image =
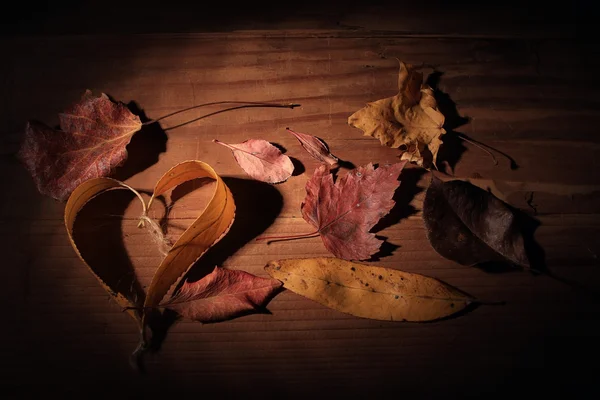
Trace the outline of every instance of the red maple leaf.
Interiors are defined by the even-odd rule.
[[[383,241],[376,238],[375,234],[369,232],[378,221],[390,211],[395,204],[393,196],[400,183],[397,179],[407,160],[395,164],[383,166],[376,169],[371,163],[363,167],[359,167],[349,172],[334,183],[333,176],[328,165],[320,165],[306,185],[307,196],[301,206],[302,217],[317,229],[315,232],[305,234],[288,236],[269,236],[257,238],[257,240],[283,240],[320,235],[327,250],[339,258],[350,260],[365,260],[378,251]]]
[[[60,130],[53,129],[41,123],[33,121],[28,122],[25,131],[25,138],[18,155],[32,176],[39,191],[63,202],[78,185],[90,179],[110,175],[116,167],[122,164],[127,158],[126,146],[135,132],[141,129],[142,124],[138,116],[131,113],[124,104],[112,102],[105,94],[95,97],[87,90],[81,100],[63,113],[59,114]]]
[[[173,310],[186,318],[205,323],[217,322],[231,319],[261,310],[269,302],[282,286],[281,282],[275,279],[258,277],[243,271],[215,267],[212,273],[193,283],[185,282],[177,293],[166,302],[162,303],[160,307],[165,307]]]
[[[383,241],[376,238],[375,234],[368,232],[382,217],[389,213],[395,203],[392,199],[395,191],[400,185],[398,177],[407,161],[380,167],[375,170],[371,162],[366,166],[356,168],[334,183],[333,176],[327,166],[321,165],[315,172],[313,176],[306,186],[307,195],[301,207],[303,218],[316,228],[321,237],[326,248],[337,257],[350,260],[362,260],[367,259],[378,251]]]

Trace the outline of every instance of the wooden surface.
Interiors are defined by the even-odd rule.
[[[1,391],[10,398],[28,397],[39,392],[120,398],[154,398],[165,394],[220,395],[292,398],[332,395],[369,398],[387,393],[399,398],[492,397],[524,393],[539,396],[564,392],[570,396],[593,386],[599,322],[600,181],[599,162],[600,91],[596,53],[570,37],[551,39],[425,36],[348,30],[276,30],[220,33],[110,36],[21,36],[1,40],[1,177],[4,188],[1,201],[3,325]],[[184,322],[172,326],[159,351],[146,358],[146,374],[132,371],[127,361],[138,340],[135,324],[106,294],[76,256],[69,243],[62,220],[64,205],[39,195],[26,171],[14,157],[27,119],[57,124],[57,113],[78,99],[86,88],[132,105],[136,112],[150,119],[187,107],[215,101],[300,102],[300,109],[245,109],[222,113],[173,130],[167,128],[221,108],[205,107],[144,128],[129,145],[130,159],[115,175],[137,189],[149,191],[164,172],[182,160],[197,159],[210,163],[231,188],[239,209],[231,233],[191,271],[197,279],[216,264],[264,276],[263,266],[270,259],[328,255],[319,238],[267,244],[253,241],[258,235],[304,233],[311,230],[299,214],[306,181],[317,166],[284,127],[321,136],[339,157],[355,164],[395,162],[398,153],[346,124],[347,117],[368,102],[396,93],[397,57],[407,62],[433,64],[439,72],[437,92],[450,127],[512,156],[519,167],[513,170],[502,155],[496,166],[484,152],[449,136],[440,156],[454,166],[455,176],[489,178],[508,194],[510,203],[535,216],[541,224],[534,236],[543,249],[534,262],[569,282],[519,271],[491,273],[458,265],[437,255],[427,242],[420,211],[428,176],[416,167],[402,173],[396,208],[376,229],[391,244],[375,264],[434,276],[488,301],[506,301],[505,306],[483,306],[458,318],[427,324],[395,323],[359,319],[331,310],[286,291],[268,305],[272,315],[253,315],[214,325]],[[91,262],[113,263],[117,269],[131,265],[146,286],[161,258],[146,233],[135,228],[139,207],[125,193],[113,193],[90,204],[75,229]],[[282,145],[298,162],[298,175],[276,186],[250,181],[225,148],[210,142],[214,137],[229,143],[257,137]],[[179,192],[170,213],[168,233],[175,237],[201,210],[211,189],[210,184],[186,195],[190,188]],[[159,219],[165,211],[159,206],[151,215]]]

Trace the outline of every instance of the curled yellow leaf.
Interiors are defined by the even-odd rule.
[[[152,204],[153,200],[167,191],[189,180],[201,178],[213,178],[216,182],[215,191],[210,201],[202,213],[180,237],[169,251],[161,263],[150,284],[144,306],[145,310],[157,307],[169,290],[207,250],[220,240],[229,230],[234,220],[235,214],[235,205],[233,197],[229,189],[210,165],[200,161],[186,161],[170,169],[157,183],[152,196],[148,204],[148,209]]]
[[[141,314],[137,308],[139,308],[135,301],[129,297],[130,293],[124,293],[118,285],[118,281],[111,279],[107,279],[110,274],[111,265],[103,264],[105,263],[92,266],[84,259],[75,242],[73,235],[73,230],[76,217],[83,207],[92,199],[101,194],[110,190],[125,189],[134,193],[142,204],[144,216],[146,212],[146,206],[144,201],[140,194],[134,189],[120,181],[108,178],[96,178],[84,182],[75,189],[70,196],[65,208],[64,220],[67,232],[71,245],[80,259],[98,280],[102,286],[115,300],[115,301],[133,317],[141,329]]]

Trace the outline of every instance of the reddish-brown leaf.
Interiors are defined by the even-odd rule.
[[[294,168],[293,164],[289,157],[281,153],[279,149],[267,141],[259,139],[250,139],[238,144],[228,144],[215,139],[213,142],[220,144],[231,149],[237,162],[244,171],[254,179],[269,183],[279,183],[285,181],[292,175]]]
[[[288,128],[285,128],[288,132],[295,136],[305,150],[314,158],[333,167],[337,165],[338,161],[338,158],[331,154],[327,145],[320,139],[314,136],[302,133],[296,132]]]
[[[281,282],[275,279],[258,277],[243,271],[215,267],[212,273],[193,283],[185,282],[178,293],[168,301],[160,305],[173,310],[186,318],[205,323],[217,322],[231,319],[254,312],[261,311],[274,296],[281,287]]]
[[[307,195],[301,207],[302,214],[305,220],[316,228],[321,237],[326,248],[337,257],[350,260],[362,260],[367,259],[378,251],[383,241],[376,238],[375,234],[368,232],[382,217],[389,213],[395,203],[392,198],[400,183],[397,178],[407,161],[403,161],[398,163],[384,166],[374,169],[372,164],[352,170],[334,184],[333,177],[328,166],[322,165],[316,170],[312,178],[307,183],[306,187]]]
[[[18,155],[32,176],[40,192],[62,201],[67,199],[71,192],[79,185],[88,179],[109,176],[116,167],[123,163],[127,157],[126,147],[134,133],[141,129],[142,124],[138,116],[131,113],[123,103],[113,103],[105,94],[95,97],[87,90],[81,100],[65,112],[59,114],[60,130],[53,129],[41,123],[32,121],[27,123],[24,140]]]

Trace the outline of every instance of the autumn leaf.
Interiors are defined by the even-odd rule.
[[[120,307],[128,312],[131,317],[133,317],[141,331],[142,314],[139,311],[141,304],[137,304],[137,298],[133,298],[131,293],[123,290],[123,288],[114,282],[110,282],[107,278],[110,274],[110,269],[114,266],[103,263],[91,264],[87,262],[79,250],[74,238],[74,228],[76,217],[89,201],[94,198],[107,191],[119,189],[124,189],[133,192],[141,203],[145,215],[146,210],[146,206],[144,201],[140,194],[134,189],[120,181],[108,178],[95,178],[84,182],[73,191],[66,204],[64,216],[64,221],[69,240],[78,257],[94,276],[105,290],[111,295]]]
[[[288,128],[285,128],[288,132],[295,136],[305,150],[314,158],[321,162],[329,165],[332,167],[337,166],[339,159],[331,154],[327,145],[320,139],[314,136],[302,133],[296,132]]]
[[[269,236],[258,238],[256,240],[290,239],[320,235],[327,250],[339,258],[361,260],[367,259],[378,251],[383,241],[368,231],[383,217],[390,212],[395,203],[392,198],[400,183],[397,179],[407,161],[403,161],[395,164],[383,166],[375,169],[372,164],[354,169],[334,183],[330,168],[326,165],[319,166],[306,185],[307,194],[301,208],[303,218],[318,230],[311,233],[301,235],[277,237]]]
[[[463,265],[471,266],[492,261],[507,261],[528,268],[530,266],[525,250],[523,237],[514,213],[505,203],[488,192],[467,182],[459,180],[444,182],[434,176],[426,193],[423,206],[423,217],[427,231],[427,236],[433,248],[442,256]]]
[[[215,139],[213,142],[220,144],[232,150],[235,159],[242,169],[252,178],[263,182],[272,183],[279,183],[285,181],[292,175],[294,168],[293,164],[289,157],[281,153],[279,149],[267,141],[258,139],[251,139],[239,144],[228,144]]]
[[[281,284],[278,280],[258,277],[243,271],[226,269],[215,267],[212,273],[197,282],[185,282],[177,293],[170,299],[159,306],[170,309],[189,319],[205,323],[224,321],[255,312],[261,311],[277,292],[281,288]]]
[[[87,90],[81,100],[63,113],[59,114],[60,130],[53,129],[39,122],[31,121],[27,123],[23,142],[18,155],[32,176],[40,193],[47,195],[61,201],[66,200],[73,190],[84,181],[94,178],[109,176],[115,168],[123,163],[127,157],[126,147],[134,133],[140,130],[142,126],[140,119],[129,111],[123,103],[113,103],[105,94],[95,97]]]
[[[403,148],[402,160],[408,160],[422,166],[430,161],[435,165],[438,150],[441,144],[441,136],[446,133],[443,127],[445,118],[438,108],[432,88],[423,83],[423,74],[417,70],[414,66],[400,62],[400,68],[398,84],[400,92],[395,96],[372,102],[349,117],[348,124],[362,130],[365,136],[371,136],[380,140],[381,144],[393,148]],[[431,154],[431,160],[427,159],[426,148]]]
[[[433,278],[413,273],[356,263],[334,258],[308,258],[304,259],[288,259],[272,261],[264,268],[272,277],[281,281],[285,288],[330,308],[359,317],[391,321],[430,321],[444,318],[463,310],[472,303],[479,303],[473,297],[445,283]]]
[[[203,212],[179,238],[162,261],[151,281],[144,305],[145,309],[157,308],[167,293],[203,254],[223,237],[229,230],[234,220],[235,214],[235,205],[233,197],[229,189],[223,181],[209,165],[200,161],[187,161],[172,168],[162,177],[156,185],[152,196],[148,204],[149,209],[154,199],[186,181],[201,178],[210,178],[216,180],[216,186],[214,194]]]
[[[200,161],[185,161],[172,168],[159,180],[147,205],[139,193],[124,183],[108,178],[97,178],[91,179],[78,186],[69,197],[65,210],[65,224],[70,241],[78,256],[122,308],[128,311],[138,324],[142,339],[141,349],[145,347],[145,331],[149,315],[156,310],[163,299],[195,262],[211,247],[219,241],[229,231],[235,216],[235,203],[231,193],[223,181],[209,165]],[[160,235],[161,231],[157,224],[146,215],[155,198],[185,182],[196,178],[208,178],[216,181],[214,194],[204,210],[171,247],[153,277],[142,306],[125,294],[108,284],[104,278],[111,265],[92,265],[87,262],[79,251],[73,237],[73,226],[78,213],[91,199],[109,190],[124,189],[132,191],[142,203],[143,214],[140,218],[140,227],[148,227],[154,235]]]

